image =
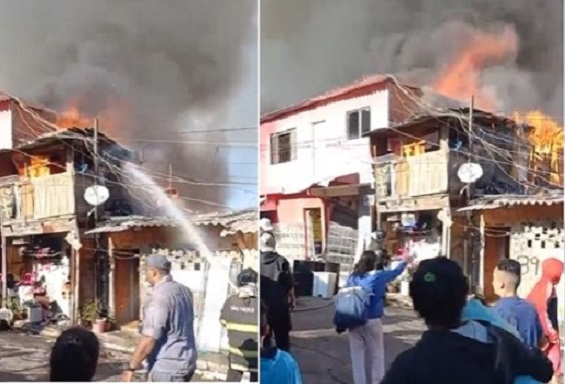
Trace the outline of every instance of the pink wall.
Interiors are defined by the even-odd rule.
[[[325,207],[323,200],[317,197],[302,197],[300,198],[294,198],[282,199],[278,201],[277,210],[277,214],[279,222],[287,224],[305,224],[304,219],[304,209],[313,208],[321,208],[322,210],[323,220],[325,220],[326,214],[324,207]]]
[[[259,191],[260,195],[265,195],[280,192],[275,190],[269,189],[268,174],[270,167],[270,135],[276,131],[276,122],[268,122],[270,123],[260,124],[260,164]]]

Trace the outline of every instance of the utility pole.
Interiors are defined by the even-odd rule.
[[[466,275],[471,277],[469,281],[470,285],[476,285],[473,274],[474,259],[474,255],[471,255],[471,245],[472,241],[471,236],[472,232],[469,228],[471,225],[472,215],[472,211],[467,211],[467,220],[468,226],[465,231],[467,235],[465,239],[464,253],[463,258],[464,272]],[[474,96],[471,96],[470,107],[468,119],[468,164],[471,164],[473,160],[473,124],[474,102]],[[469,204],[474,194],[474,182],[468,184],[467,189],[467,205]],[[471,258],[471,265],[469,265],[469,258]],[[471,267],[471,271],[469,271],[469,267]]]
[[[468,143],[469,141],[468,149],[469,153],[468,154],[468,164],[471,164],[473,161],[473,152],[474,148],[473,143],[473,123],[474,101],[474,96],[471,96],[470,108],[469,112],[468,133]],[[467,197],[468,195],[468,204],[474,195],[474,182],[469,183]]]
[[[93,137],[94,141],[93,145],[94,165],[94,185],[98,185],[99,173],[98,144],[99,124],[99,120],[97,117],[94,122],[94,128]],[[96,206],[94,211],[95,225],[96,226],[98,222],[98,206]]]

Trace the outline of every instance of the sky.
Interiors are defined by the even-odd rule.
[[[256,162],[256,150],[233,144],[234,141],[255,142],[257,135],[254,130],[234,131],[237,127],[254,128],[257,124],[257,4],[256,0],[116,0],[0,0],[0,90],[60,111],[75,107],[88,118],[101,117],[101,130],[131,147],[143,152],[147,170],[161,184],[165,183],[169,165],[173,164],[173,173],[184,180],[177,185],[189,208],[197,210],[218,210],[222,206],[241,207],[255,204],[249,193],[243,193],[241,185],[213,186],[202,184],[257,184],[256,166],[231,164]],[[254,185],[243,185],[248,189]]]

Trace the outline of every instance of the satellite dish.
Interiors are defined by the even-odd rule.
[[[482,167],[478,164],[474,163],[466,163],[461,165],[457,173],[457,175],[460,181],[466,184],[470,184],[475,182],[483,175],[483,171]]]
[[[87,188],[84,194],[84,198],[89,205],[94,206],[98,206],[105,203],[108,199],[110,195],[108,188],[104,186],[95,185]]]

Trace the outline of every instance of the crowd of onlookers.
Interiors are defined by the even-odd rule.
[[[367,250],[361,255],[346,283],[336,297],[336,315],[334,322],[338,333],[348,332],[354,384],[415,384],[470,383],[493,384],[562,382],[562,351],[558,328],[556,287],[563,273],[563,260],[550,258],[542,263],[542,276],[526,299],[518,297],[522,266],[515,260],[502,260],[493,272],[493,289],[499,300],[486,304],[482,298],[471,294],[467,278],[457,263],[444,257],[426,260],[416,264],[411,259],[402,260],[390,269],[390,260],[383,250]],[[263,223],[260,237],[261,257],[261,299],[268,308],[262,308],[261,381],[265,383],[301,383],[299,367],[290,354],[290,312],[295,302],[289,262],[275,251],[276,241],[267,223]],[[407,267],[414,270],[409,290],[414,309],[425,322],[427,329],[416,344],[396,357],[387,371],[385,365],[385,350],[382,319],[385,313],[387,285],[404,272]],[[274,364],[275,347],[286,363]]]
[[[338,333],[348,332],[354,384],[467,384],[495,384],[560,383],[562,379],[562,354],[557,317],[557,300],[556,287],[563,273],[563,260],[547,259],[542,264],[542,276],[526,299],[518,297],[521,273],[520,264],[513,260],[501,260],[493,272],[493,288],[498,300],[487,305],[482,298],[471,294],[467,278],[457,263],[444,257],[425,260],[417,264],[409,259],[401,260],[393,269],[385,252],[368,250],[361,255],[346,283],[336,297],[336,311],[334,322]],[[270,228],[265,226],[260,233],[260,272],[245,269],[238,275],[237,292],[227,298],[219,319],[229,332],[229,359],[228,382],[239,382],[246,373],[254,383],[259,379],[265,384],[302,384],[299,365],[291,353],[290,332],[292,327],[291,312],[295,304],[291,267],[287,259],[277,253],[275,238]],[[145,307],[141,339],[121,377],[123,381],[132,381],[134,373],[146,361],[148,381],[189,382],[195,373],[197,355],[193,328],[194,312],[190,290],[170,278],[170,264],[165,257],[154,255],[146,260],[146,279],[152,287],[151,299]],[[387,286],[408,268],[413,269],[409,292],[416,312],[423,320],[427,328],[415,345],[394,358],[391,366],[386,369],[383,324]],[[83,328],[72,328],[63,332],[54,344],[50,359],[50,381],[92,381],[96,371],[99,355],[99,341],[92,332]]]

